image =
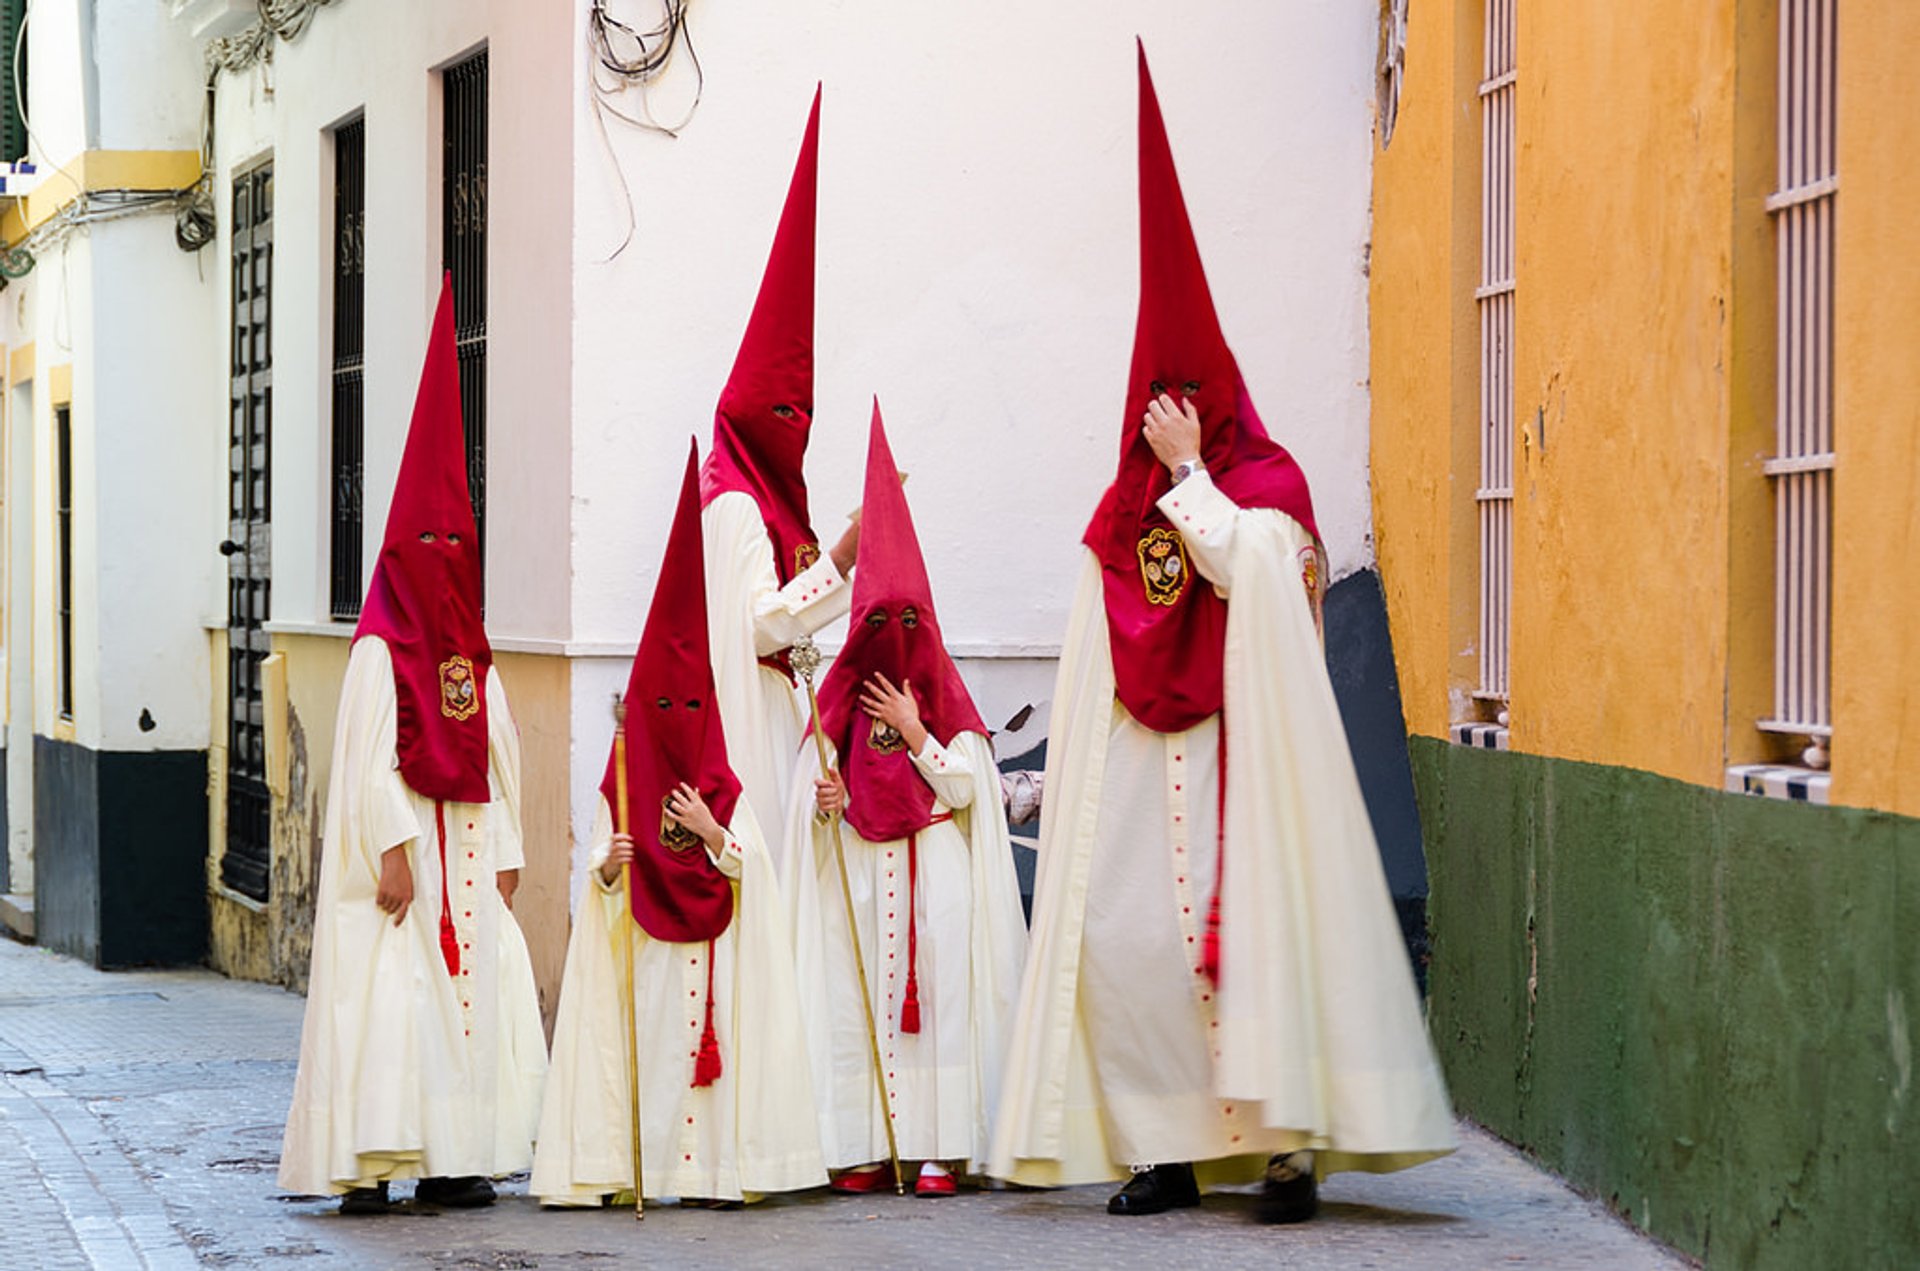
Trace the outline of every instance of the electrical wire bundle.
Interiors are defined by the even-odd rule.
[[[661,11],[659,23],[644,32],[610,15],[606,0],[592,0],[588,21],[591,81],[596,107],[631,125],[673,137],[689,123],[704,91],[704,76],[687,22],[688,0],[658,0]],[[653,114],[648,91],[671,62],[676,49],[683,44],[696,76],[693,98],[678,121],[664,125]],[[628,87],[639,90],[639,114],[628,113],[615,104]]]

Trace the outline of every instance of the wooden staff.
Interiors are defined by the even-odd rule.
[[[896,1193],[904,1196],[904,1184],[888,1089],[881,1063],[872,998],[862,952],[845,860],[839,814],[829,818],[854,963],[856,967],[875,1077],[879,1092]],[[791,664],[805,682],[820,770],[826,777],[832,774],[814,683],[821,656],[809,637],[803,636],[791,646]]]
[[[633,931],[627,929],[637,925],[632,912],[632,861],[622,864],[622,910],[626,920],[620,932],[624,971],[623,1010],[627,1043],[627,1074],[630,1099],[630,1119],[634,1197],[634,1215],[637,1221],[643,1220],[641,1123],[638,1043],[634,993]],[[626,731],[626,708],[622,697],[616,695],[613,706],[616,725],[614,737],[614,759],[616,796],[614,812],[616,832],[623,835],[630,835]]]

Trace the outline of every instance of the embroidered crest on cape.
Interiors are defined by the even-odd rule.
[[[1179,601],[1186,585],[1189,571],[1184,545],[1177,532],[1163,526],[1157,526],[1148,530],[1137,545],[1146,597],[1151,604],[1170,607]]]
[[[473,663],[465,657],[457,654],[439,665],[438,670],[441,693],[441,708],[443,715],[458,721],[464,721],[476,713],[480,704]]]
[[[796,574],[803,572],[817,562],[820,556],[820,551],[818,545],[814,543],[801,543],[794,549],[794,570]]]
[[[867,742],[871,748],[883,754],[893,753],[904,749],[904,739],[902,734],[892,726],[879,719],[875,718],[872,723]]]
[[[701,843],[700,837],[690,829],[674,820],[667,809],[673,795],[669,794],[662,799],[659,838],[661,845],[676,853],[688,851]]]

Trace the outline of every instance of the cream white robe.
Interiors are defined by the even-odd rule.
[[[944,747],[931,737],[913,761],[936,794],[935,812],[953,815],[917,834],[916,936],[921,1032],[900,1032],[908,952],[908,840],[871,843],[844,821],[839,825],[867,975],[875,996],[875,1023],[902,1160],[962,1161],[976,1171],[984,1167],[1002,1060],[1026,947],[1026,929],[993,757],[986,737],[967,731]],[[816,746],[804,741],[792,784],[788,858],[799,866],[787,880],[824,1148],[829,1166],[842,1169],[887,1159],[887,1141],[834,850],[832,825],[815,817],[813,783],[820,772]]]
[[[631,1133],[620,941],[632,941],[641,1098],[644,1196],[731,1199],[825,1184],[786,916],[751,805],[740,800],[716,865],[734,884],[735,908],[727,929],[712,943],[714,1020],[722,1064],[720,1078],[705,1088],[690,1084],[707,1015],[708,942],[682,944],[653,940],[628,919],[620,884],[604,885],[598,871],[611,846],[612,818],[603,798],[594,824],[589,887],[574,918],[554,1036],[553,1070],[541,1119],[530,1190],[545,1204],[598,1205],[603,1195],[632,1188]]]
[[[782,588],[775,570],[773,545],[755,501],[746,493],[730,491],[716,496],[701,513],[711,658],[730,763],[775,854],[783,850],[788,787],[796,749],[808,718],[802,694],[785,675],[758,662],[847,614],[852,590],[826,553]],[[785,865],[775,860],[783,879]]]
[[[496,874],[523,866],[519,809],[520,743],[498,667],[486,676],[491,803],[435,803],[408,788],[396,767],[397,707],[390,655],[384,640],[366,636],[353,645],[341,693],[326,812],[309,985],[298,1071],[282,1149],[279,1183],[291,1193],[326,1194],[387,1180],[432,1176],[505,1175],[528,1167],[546,1068],[546,1049],[530,958],[520,928],[498,893]],[[414,883],[414,899],[399,927],[375,903],[382,853],[405,843]],[[446,893],[461,954],[461,974],[450,976],[438,941],[443,878],[437,815],[445,819]]]
[[[1312,542],[1299,524],[1277,511],[1237,508],[1202,472],[1167,493],[1159,505],[1179,528],[1194,567],[1230,601],[1226,640],[1224,717],[1229,733],[1220,983],[1217,992],[1199,968],[1217,857],[1219,715],[1181,734],[1151,733],[1117,703],[1099,563],[1087,553],[1062,658],[1051,723],[1031,948],[995,1130],[990,1172],[1019,1182],[1059,1185],[1123,1178],[1127,1164],[1193,1160],[1213,1182],[1255,1178],[1269,1153],[1314,1148],[1319,1171],[1398,1169],[1453,1150],[1455,1131],[1300,574]]]

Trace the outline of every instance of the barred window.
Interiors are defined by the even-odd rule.
[[[486,540],[486,399],[488,56],[485,49],[444,71],[443,261],[453,280],[455,333],[470,488],[479,535],[478,545],[484,559]]]
[[[358,617],[362,599],[364,406],[363,377],[365,317],[364,286],[365,120],[356,120],[335,130],[333,310],[333,348],[331,398],[331,465],[330,614],[335,620],[350,621]]]
[[[1833,357],[1834,214],[1837,182],[1835,120],[1836,0],[1781,0],[1776,193],[1766,203],[1774,221],[1778,261],[1776,448],[1764,468],[1774,487],[1776,516],[1775,683],[1774,717],[1760,722],[1762,730],[1810,738],[1804,760],[1812,767],[1825,768],[1831,731],[1831,607],[1834,441],[1832,365]]]
[[[1482,81],[1479,86],[1483,138],[1481,192],[1481,269],[1477,297],[1481,355],[1479,404],[1480,472],[1476,498],[1479,520],[1480,560],[1479,682],[1475,697],[1502,715],[1508,697],[1512,579],[1514,419],[1513,415],[1515,15],[1516,0],[1486,0]]]

